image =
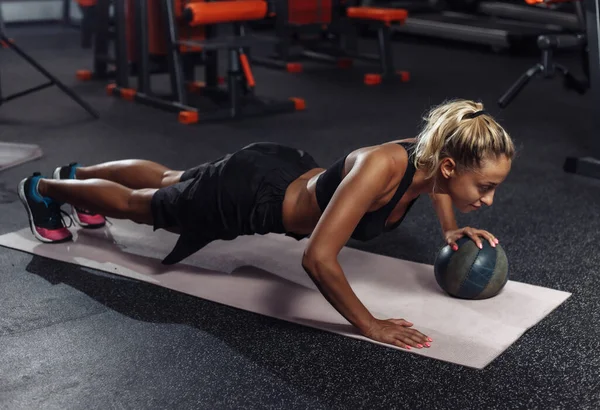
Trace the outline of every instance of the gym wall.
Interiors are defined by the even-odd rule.
[[[79,22],[81,15],[78,4],[73,0],[14,0],[10,1],[1,1],[0,6],[2,9],[6,24],[15,23],[40,22],[57,21],[62,21],[64,10],[69,1],[69,14],[72,22]]]

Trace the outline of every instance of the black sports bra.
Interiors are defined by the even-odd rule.
[[[406,171],[392,199],[385,205],[379,209],[371,212],[367,212],[359,222],[351,236],[354,239],[365,241],[372,239],[384,232],[393,230],[400,225],[413,205],[417,198],[411,201],[408,206],[405,213],[399,221],[395,222],[392,226],[386,227],[386,222],[394,208],[401,199],[411,184],[416,170],[412,158],[412,144],[404,142],[397,143],[404,147],[409,154],[409,159]],[[341,181],[345,165],[346,155],[338,160],[324,172],[319,177],[316,184],[316,198],[319,206],[322,212],[325,210]]]

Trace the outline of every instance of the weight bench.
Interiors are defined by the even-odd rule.
[[[375,28],[377,32],[379,56],[370,56],[358,54],[354,55],[354,58],[363,58],[380,62],[381,73],[366,74],[364,78],[365,84],[370,85],[380,84],[384,81],[394,80],[399,75],[401,82],[407,82],[410,78],[409,72],[396,70],[393,59],[393,54],[391,46],[391,35],[390,26],[393,24],[403,24],[408,16],[408,12],[403,9],[388,9],[369,7],[349,7],[346,11],[346,15],[349,19],[361,21]]]
[[[334,64],[341,68],[350,68],[354,59],[378,62],[380,66],[380,72],[367,74],[363,77],[366,85],[373,85],[392,80],[408,81],[410,77],[408,72],[395,70],[391,45],[391,25],[404,23],[408,15],[407,10],[399,9],[368,7],[355,7],[343,4],[342,0],[318,0],[314,2],[308,2],[301,0],[275,0],[275,36],[276,40],[275,53],[269,57],[253,57],[252,62],[270,68],[281,69],[294,73],[303,72],[302,60],[308,60]],[[377,30],[379,54],[375,55],[358,53],[357,38],[357,24],[366,24]]]
[[[268,13],[268,3],[263,0],[223,1],[214,2],[196,1],[181,2],[172,0],[129,0],[129,7],[125,8],[125,0],[116,0],[115,17],[116,39],[116,81],[108,86],[107,91],[110,95],[177,113],[180,122],[186,124],[234,119],[250,116],[288,112],[305,109],[305,102],[301,99],[274,100],[258,97],[255,92],[256,83],[250,66],[249,49],[258,42],[256,38],[246,35],[244,24],[249,21],[263,19]],[[171,93],[161,94],[154,91],[151,85],[152,64],[159,58],[169,77]],[[226,79],[219,75],[219,51],[227,52],[227,72]],[[229,23],[233,28],[233,36],[227,37],[217,35],[217,26]],[[133,62],[137,76],[137,87],[129,87],[129,74]],[[204,82],[196,81],[195,70],[199,66],[204,66]],[[214,107],[201,109],[201,100],[211,103]]]

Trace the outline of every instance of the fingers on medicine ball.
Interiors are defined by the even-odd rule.
[[[489,242],[492,247],[495,247],[499,242],[495,236],[489,232],[484,230],[476,230],[475,235],[479,236],[485,239]],[[482,248],[480,245],[480,249]]]
[[[454,251],[458,250],[458,246],[455,240],[449,239],[447,241],[447,245]]]
[[[496,241],[493,235],[490,233],[486,231],[482,231],[481,235],[489,242],[492,247],[495,247],[496,245]]]
[[[482,249],[483,247],[483,246],[479,237],[477,234],[469,232],[471,233],[468,234],[469,238],[474,241],[478,248]]]

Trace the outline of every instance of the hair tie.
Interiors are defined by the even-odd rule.
[[[463,118],[469,119],[473,119],[482,115],[486,115],[488,114],[485,110],[482,110],[478,111],[466,114]]]

